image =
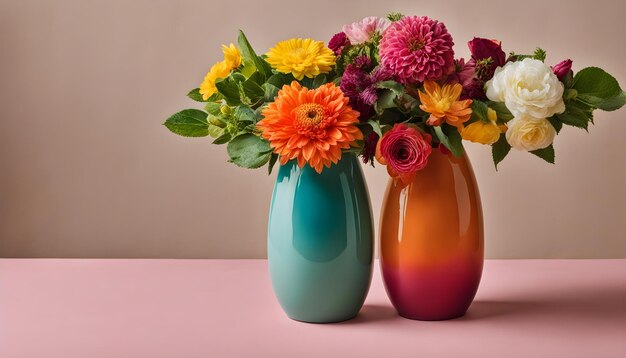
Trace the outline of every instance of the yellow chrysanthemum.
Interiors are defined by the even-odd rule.
[[[312,78],[320,74],[329,72],[336,62],[336,58],[333,52],[320,41],[316,41],[308,38],[306,39],[297,38],[279,42],[268,52],[266,60],[273,68],[282,73],[291,73],[296,79],[300,80],[306,77]]]
[[[230,67],[230,68],[234,69],[238,68],[241,64],[242,60],[241,53],[233,43],[228,45],[230,46],[222,45],[222,49],[224,56],[224,60]]]
[[[214,94],[217,93],[217,89],[215,83],[218,79],[227,77],[230,74],[232,66],[224,60],[213,65],[207,74],[204,78],[203,82],[200,84],[199,91],[205,101]]]
[[[497,125],[497,113],[489,107],[487,112],[488,122],[478,121],[474,122],[462,128],[460,132],[463,139],[473,142],[487,145],[495,143],[499,138],[502,131],[502,127]]]

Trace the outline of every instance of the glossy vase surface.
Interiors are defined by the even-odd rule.
[[[272,286],[280,304],[288,316],[294,320],[319,323],[344,321],[355,317],[363,304],[371,283],[373,256],[373,230],[370,200],[361,167],[356,157],[345,154],[336,165],[326,168],[319,174],[307,165],[300,169],[294,160],[280,166],[273,193],[268,224],[268,260]]]
[[[454,318],[464,315],[475,296],[482,273],[484,253],[482,212],[479,194],[471,165],[465,155],[458,158],[433,150],[427,166],[419,172],[409,185],[403,186],[398,179],[390,179],[381,210],[381,250],[380,264],[387,293],[392,303],[402,317],[420,320],[441,320]]]

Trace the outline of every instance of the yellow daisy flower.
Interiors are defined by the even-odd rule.
[[[308,38],[306,39],[298,38],[279,42],[268,52],[266,60],[273,68],[282,73],[291,73],[296,79],[301,80],[305,77],[313,78],[321,73],[325,73],[329,72],[336,62],[336,58],[333,52],[320,41],[316,41]]]
[[[242,59],[240,52],[235,45],[231,43],[230,46],[222,45],[222,51],[224,55],[224,60],[232,69],[236,69],[241,65]]]
[[[207,74],[204,78],[203,82],[200,84],[199,91],[205,101],[214,94],[217,93],[217,89],[215,83],[218,79],[227,77],[231,71],[232,65],[225,61],[221,61],[213,65]]]

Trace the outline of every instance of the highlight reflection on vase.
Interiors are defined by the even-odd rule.
[[[398,179],[390,178],[381,212],[381,268],[386,289],[392,303],[402,317],[420,320],[444,320],[464,315],[475,296],[481,277],[484,257],[482,212],[478,190],[471,165],[465,155],[458,158],[434,150],[425,169],[418,171],[413,182],[404,188]]]

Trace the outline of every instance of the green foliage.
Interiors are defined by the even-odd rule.
[[[549,163],[554,164],[555,162],[555,154],[554,150],[553,145],[547,146],[549,147],[529,152],[543,159]]]
[[[225,100],[228,105],[235,106],[241,104],[240,94],[239,90],[239,86],[233,76],[229,76],[225,78],[216,82],[216,87],[221,94],[223,95]]]
[[[626,95],[615,78],[600,68],[594,67],[588,67],[578,72],[572,79],[567,81],[564,97],[566,108],[565,112],[557,115],[549,119],[557,131],[561,129],[557,127],[557,121],[563,124],[585,129],[586,131],[590,122],[593,123],[593,110],[598,109],[609,111],[618,109],[626,104]]]
[[[319,87],[327,83],[327,78],[325,74],[322,74],[315,77],[312,82],[310,89],[314,89]]]
[[[212,144],[214,144],[219,145],[228,143],[231,140],[232,136],[229,132],[226,132],[224,133],[213,141]]]
[[[263,81],[272,76],[272,72],[271,67],[265,60],[257,55],[243,32],[244,31],[239,30],[238,43],[245,64],[249,66],[254,66],[261,76]]]
[[[391,12],[393,13],[389,13],[387,16],[388,19],[393,22],[401,20],[404,16],[402,13],[396,12]]]
[[[573,99],[584,103],[592,107],[601,109],[607,111],[612,111],[620,108],[626,104],[626,94],[623,92],[615,78],[600,68],[594,67],[588,67],[578,72],[574,77],[572,86],[577,92],[577,96]]]
[[[258,168],[266,164],[271,159],[271,149],[268,142],[257,136],[252,134],[247,133],[236,136],[228,143],[227,150],[231,162],[241,167],[248,168]]]
[[[202,94],[200,94],[199,89],[200,88],[195,88],[188,93],[187,96],[191,99],[198,102],[207,102],[207,100],[204,100]]]
[[[207,120],[207,113],[196,109],[186,109],[174,114],[165,121],[164,125],[172,132],[179,135],[189,137],[203,137],[209,135],[209,124]]]
[[[378,115],[382,115],[383,111],[386,109],[397,107],[395,101],[398,95],[394,91],[385,89],[380,92],[377,100],[374,106],[375,111]]]
[[[555,129],[557,134],[561,131],[563,124],[564,123],[555,116],[553,116],[546,119],[548,119],[548,120]]]
[[[489,122],[488,115],[487,117],[488,108],[489,108],[486,103],[478,100],[474,100],[471,105],[472,111],[472,115],[470,119],[470,123],[475,121]],[[466,125],[469,124],[469,123],[466,123]]]
[[[495,167],[497,171],[498,164],[509,154],[511,148],[510,144],[506,140],[505,134],[501,134],[497,142],[492,145],[492,156]]]
[[[377,83],[377,88],[385,89],[389,89],[390,90],[396,94],[396,96],[401,96],[405,94],[405,90],[403,85],[397,82],[392,80],[387,80],[389,81],[384,81]]]
[[[456,127],[447,124],[443,124],[440,126],[434,126],[433,128],[438,139],[454,156],[459,157],[464,153],[461,136]]]
[[[488,107],[491,108],[496,111],[497,116],[499,121],[506,122],[513,119],[514,117],[508,109],[503,102],[499,102],[489,101],[488,103]]]
[[[593,120],[593,108],[581,102],[577,101],[570,101],[566,106],[566,112],[559,114],[554,115],[558,120],[564,124],[580,128],[587,130],[589,122]]]
[[[528,58],[530,58],[538,60],[544,62],[547,56],[546,51],[538,47],[537,47],[533,54],[531,55],[516,54],[513,52],[510,53],[509,58],[514,61],[519,61]]]
[[[209,102],[205,104],[205,111],[212,115],[217,116],[221,114],[221,104],[216,102]]]
[[[279,156],[275,153],[271,153],[271,155],[268,164],[268,175],[271,175],[272,171],[274,166],[278,160]]]
[[[370,125],[374,133],[375,132],[381,139],[383,135],[380,124],[378,121],[369,119],[367,123]]]

